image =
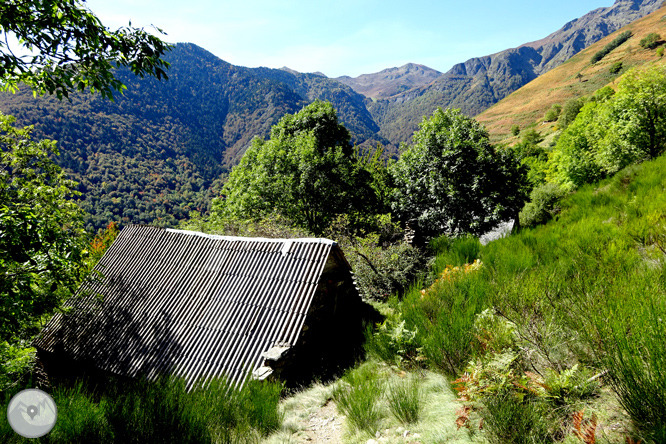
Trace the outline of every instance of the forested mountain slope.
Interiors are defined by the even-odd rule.
[[[353,132],[355,143],[361,143],[373,136],[379,129],[366,110],[363,97],[344,85],[321,76],[266,69],[251,69],[233,66],[192,44],[178,44],[166,57],[170,63],[169,80],[160,82],[152,78],[141,79],[121,70],[117,76],[128,87],[123,95],[117,94],[114,103],[91,94],[73,94],[70,102],[48,97],[34,98],[27,88],[16,94],[5,93],[0,96],[0,111],[16,116],[20,125],[35,125],[34,137],[58,140],[61,154],[57,160],[80,184],[84,209],[89,213],[88,228],[100,228],[111,220],[121,220],[125,222],[173,224],[193,210],[205,210],[214,192],[210,190],[214,181],[235,165],[254,136],[267,137],[271,127],[286,113],[294,113],[316,98],[331,101],[336,107],[344,124]]]

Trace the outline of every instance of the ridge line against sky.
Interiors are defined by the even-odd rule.
[[[131,21],[133,26],[148,28],[152,25],[162,28],[167,34],[163,39],[169,42],[189,42],[198,45],[231,64],[250,67],[266,66],[272,68],[288,67],[301,72],[322,72],[330,77],[348,75],[353,77],[411,63],[421,64],[442,72],[473,57],[481,57],[543,38],[559,29],[568,22],[598,8],[612,6],[614,0],[559,0],[555,2],[536,2],[529,0],[458,2],[445,1],[438,4],[423,0],[408,2],[392,0],[341,0],[325,3],[309,0],[253,0],[239,1],[191,0],[187,2],[168,0],[89,0],[85,3],[102,21],[105,26],[115,29]]]

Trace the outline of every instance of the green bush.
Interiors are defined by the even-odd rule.
[[[420,356],[420,350],[416,338],[417,331],[405,328],[405,321],[395,317],[388,317],[385,321],[380,324],[374,332],[372,326],[366,332],[366,337],[365,348],[369,355],[374,356],[388,363],[401,367],[415,363]]]
[[[426,267],[427,259],[418,249],[404,242],[390,245],[386,247],[378,246],[369,242],[362,242],[354,246],[345,248],[345,254],[352,267],[357,284],[363,296],[368,299],[375,300],[386,300],[392,295],[402,293],[409,285],[413,283]]]
[[[473,350],[474,333],[472,329],[476,315],[487,307],[487,283],[477,272],[464,275],[452,281],[442,281],[424,293],[416,288],[408,293],[403,301],[402,310],[408,328],[416,331],[416,342],[422,350],[422,355],[428,365],[440,369],[450,375],[456,375],[464,368]]]
[[[612,74],[617,74],[621,71],[623,67],[623,63],[621,62],[616,62],[610,67],[609,72]]]
[[[568,100],[564,105],[558,121],[559,126],[563,129],[573,122],[584,104],[584,100],[579,98],[574,98]]]
[[[633,35],[631,31],[626,31],[619,35],[612,41],[606,45],[601,50],[594,54],[591,60],[592,64],[596,63],[616,48],[625,42]]]
[[[659,44],[661,40],[661,38],[659,34],[655,33],[650,33],[639,42],[639,44],[642,48],[647,49],[652,49],[656,48]]]
[[[530,200],[519,214],[521,227],[533,227],[544,223],[551,219],[559,210],[557,204],[561,198],[565,195],[565,190],[555,183],[549,182],[534,189],[530,195]]]
[[[324,233],[325,236],[338,242],[351,266],[358,286],[363,297],[367,299],[380,301],[385,300],[392,295],[402,293],[426,269],[429,258],[420,251],[403,240],[404,232],[398,224],[392,221],[391,214],[383,214],[366,217],[361,220],[352,221],[352,217],[345,215],[336,218]]]
[[[511,392],[500,392],[487,398],[480,413],[483,420],[483,425],[488,441],[492,444],[541,444],[554,442],[553,432],[557,425],[549,417],[549,412],[545,403],[541,400],[530,398],[522,399]]]
[[[662,46],[663,47],[659,47],[656,52],[659,57],[663,57],[664,53],[664,47]]]
[[[547,122],[553,122],[557,120],[562,109],[562,106],[558,104],[553,104],[551,108],[547,111],[546,112],[544,116],[544,121]]]
[[[17,345],[6,342],[0,342],[0,379],[0,393],[14,386],[23,384],[33,372],[35,364],[35,348],[27,347],[27,343]]]
[[[518,136],[520,132],[520,128],[519,125],[515,124],[513,126],[512,124],[510,131],[513,136]]]

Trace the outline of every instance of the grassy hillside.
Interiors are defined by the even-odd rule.
[[[359,444],[378,442],[407,444],[466,443],[502,444],[507,443],[666,443],[666,259],[666,155],[651,161],[628,167],[607,180],[582,187],[562,200],[560,214],[548,224],[482,245],[475,238],[437,239],[430,243],[437,256],[429,277],[413,286],[403,297],[376,304],[387,319],[367,337],[367,359],[335,381],[314,385],[281,401],[284,421],[278,430],[262,442],[269,444],[300,442],[341,442]]]
[[[615,86],[619,77],[631,67],[656,64],[662,66],[666,63],[666,59],[658,55],[656,49],[642,49],[639,44],[640,40],[653,31],[666,39],[666,6],[653,13],[626,26],[582,51],[560,66],[542,75],[477,116],[477,120],[485,125],[494,141],[505,140],[511,142],[515,140],[510,134],[511,127],[516,124],[522,129],[533,127],[543,135],[547,135],[555,129],[555,123],[543,123],[543,115],[554,104],[564,104],[567,100],[587,95],[606,85]],[[630,39],[611,52],[595,64],[591,63],[592,56],[626,30],[634,33]],[[622,68],[616,75],[610,72],[611,67],[618,62],[622,62]]]

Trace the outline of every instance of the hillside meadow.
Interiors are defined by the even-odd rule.
[[[584,186],[561,201],[561,210],[554,220],[536,228],[525,230],[482,246],[476,238],[438,239],[431,243],[437,254],[431,274],[400,296],[375,305],[388,317],[375,331],[368,331],[367,359],[330,386],[316,385],[293,398],[309,401],[304,403],[284,399],[285,424],[268,442],[299,442],[306,435],[296,419],[332,401],[345,418],[345,442],[362,443],[381,436],[381,442],[578,443],[663,442],[666,438],[666,287],[666,199],[665,156],[652,161],[628,167],[609,180]],[[413,435],[400,434],[409,428]]]

